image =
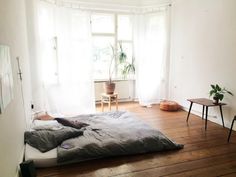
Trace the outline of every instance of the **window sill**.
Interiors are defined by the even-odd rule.
[[[113,82],[117,82],[130,81],[135,81],[135,79],[112,79]],[[96,79],[95,78],[94,83],[101,83],[106,82],[109,80],[103,79]]]

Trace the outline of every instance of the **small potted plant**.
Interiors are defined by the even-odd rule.
[[[209,93],[210,97],[213,96],[213,102],[216,104],[220,103],[219,102],[219,100],[222,101],[224,97],[224,96],[226,93],[233,96],[233,93],[229,91],[225,88],[222,88],[217,84],[213,85],[211,85],[211,89]]]

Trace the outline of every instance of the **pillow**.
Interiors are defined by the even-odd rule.
[[[36,118],[38,120],[46,120],[44,121],[49,120],[53,120],[55,118],[47,114],[43,114],[45,115],[41,115]]]
[[[62,129],[60,128],[64,127],[55,120],[46,120],[48,121],[42,120],[34,120],[32,125],[31,128],[35,130],[43,130],[41,129],[55,130]]]
[[[46,130],[30,131],[26,131],[24,135],[25,142],[35,148],[42,152],[46,152],[57,147],[59,145],[65,140],[71,138],[77,137],[78,136],[83,135],[83,131],[81,130],[76,129],[68,127],[66,127],[59,130]]]
[[[55,120],[59,123],[60,123],[65,126],[68,126],[74,128],[79,129],[83,127],[90,125],[82,122],[80,122],[76,120],[70,120],[62,118],[55,118]]]

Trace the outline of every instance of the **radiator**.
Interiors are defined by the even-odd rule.
[[[126,80],[124,81],[115,81],[116,85],[115,92],[118,93],[118,100],[121,101],[133,101],[135,97],[135,81],[133,80]],[[101,100],[101,93],[105,92],[104,91],[104,82],[95,82],[95,98],[97,102]]]

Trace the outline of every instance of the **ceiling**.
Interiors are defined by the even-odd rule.
[[[63,0],[66,1],[71,1],[69,2],[73,1],[86,3],[94,3],[98,4],[98,3],[110,5],[119,5],[136,6],[150,6],[154,5],[170,3],[172,1],[170,0]]]

